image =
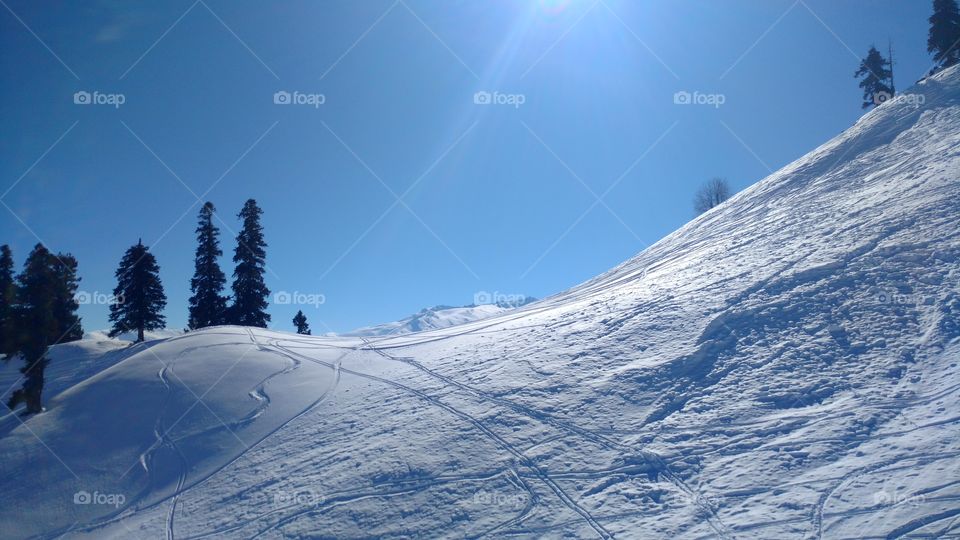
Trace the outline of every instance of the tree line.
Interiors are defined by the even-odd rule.
[[[929,19],[930,27],[927,44],[927,52],[933,55],[935,64],[930,74],[960,63],[960,11],[956,0],[933,0],[933,13]],[[862,109],[877,106],[897,95],[894,77],[894,63],[892,46],[888,47],[888,57],[884,56],[873,44],[853,76],[861,80],[859,85],[863,92]]]
[[[233,258],[235,265],[230,295],[225,294],[226,276],[220,267],[219,258],[223,255],[219,240],[220,232],[213,222],[216,210],[212,202],[206,202],[200,209],[196,231],[197,244],[194,273],[190,282],[191,296],[188,303],[188,329],[193,330],[211,326],[229,324],[265,328],[272,318],[266,311],[270,292],[265,283],[266,243],[261,222],[262,211],[254,199],[248,199],[238,215],[242,225],[237,237]],[[110,307],[111,337],[130,332],[137,331],[136,342],[144,341],[144,331],[166,328],[166,321],[163,312],[166,305],[166,298],[159,275],[159,266],[154,256],[141,241],[125,253],[116,272],[117,284]]]
[[[39,242],[28,256],[20,273],[15,276],[12,250],[6,245],[0,246],[0,352],[6,362],[18,357],[23,361],[21,387],[12,393],[6,404],[11,410],[23,405],[27,414],[42,412],[41,398],[49,346],[81,339],[83,334],[77,297],[79,283],[77,259],[69,254],[51,252]],[[219,242],[220,233],[213,220],[216,211],[213,203],[207,202],[201,207],[196,232],[195,270],[190,285],[188,328],[193,330],[216,325],[230,324],[265,328],[272,318],[267,312],[269,291],[264,280],[267,245],[261,223],[262,211],[254,199],[248,199],[238,215],[242,225],[232,259],[235,264],[230,294],[225,294],[226,277],[217,260],[223,255]],[[146,331],[165,328],[164,311],[167,301],[159,274],[159,263],[146,245],[139,241],[125,252],[115,273],[117,282],[110,305],[111,338],[127,332],[136,332],[136,343],[144,340]],[[311,334],[306,319],[301,310],[293,320],[299,334]]]

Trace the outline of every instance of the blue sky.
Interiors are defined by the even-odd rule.
[[[78,257],[84,292],[106,294],[115,286],[113,274],[123,251],[142,237],[160,261],[170,327],[185,325],[199,198],[214,201],[222,218],[223,268],[229,275],[238,211],[246,198],[256,198],[264,210],[270,289],[324,297],[322,306],[272,305],[273,328],[292,329],[290,318],[301,307],[317,333],[388,321],[433,304],[469,305],[479,291],[547,296],[585,280],[627,259],[692,218],[691,197],[697,186],[711,176],[724,176],[739,190],[838,134],[861,116],[860,92],[852,75],[871,42],[885,49],[889,38],[896,49],[898,87],[903,89],[932,67],[925,48],[930,2],[882,0],[725,1],[521,0],[490,2],[395,0],[266,2],[217,0],[156,2],[99,0],[73,5],[4,0],[0,13],[0,114],[4,127],[0,148],[0,242],[12,245],[18,264],[37,240]],[[80,307],[86,331],[107,327],[108,306],[95,303]],[[680,91],[723,96],[722,106],[673,104]],[[119,104],[74,104],[81,90]],[[303,104],[274,104],[276,92],[296,92]],[[501,103],[475,104],[476,92],[489,92]]]

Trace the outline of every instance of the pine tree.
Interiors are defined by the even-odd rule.
[[[41,395],[44,384],[44,374],[48,361],[46,354],[50,346],[78,339],[82,334],[79,317],[75,314],[78,304],[74,298],[79,280],[76,275],[77,263],[73,256],[63,254],[53,255],[41,244],[37,244],[26,260],[23,271],[17,278],[14,318],[19,331],[14,335],[16,351],[24,360],[22,388],[15,391],[8,402],[8,407],[13,409],[21,403],[25,403],[27,413],[37,413],[42,411]]]
[[[206,202],[201,209],[196,231],[198,244],[196,251],[195,272],[191,282],[191,291],[193,295],[189,300],[189,316],[188,325],[191,330],[226,323],[227,299],[222,293],[227,279],[217,260],[222,254],[219,244],[219,230],[213,225],[214,205],[210,202]]]
[[[58,325],[57,332],[60,337],[58,343],[63,343],[82,339],[83,331],[80,318],[75,314],[79,307],[76,297],[80,279],[77,275],[78,262],[72,255],[60,253],[53,258],[55,281],[54,318]]]
[[[296,328],[297,334],[306,335],[311,335],[311,332],[305,316],[302,311],[303,310],[299,310],[295,316],[292,321]]]
[[[13,322],[15,295],[15,287],[13,270],[14,264],[11,250],[8,245],[2,245],[0,249],[0,355],[5,355],[8,361],[15,352],[15,346],[13,340]]]
[[[114,300],[110,307],[109,320],[114,324],[109,336],[114,337],[125,332],[137,330],[137,343],[145,340],[144,331],[164,328],[165,318],[162,313],[166,304],[166,300],[159,274],[159,268],[155,258],[141,242],[127,250],[115,274],[118,283],[114,291]]]
[[[242,221],[242,229],[238,236],[233,260],[236,264],[233,276],[232,288],[234,301],[230,308],[230,320],[232,324],[265,328],[272,317],[265,311],[268,305],[266,300],[270,292],[264,281],[266,244],[260,222],[262,212],[254,199],[248,199],[238,216]]]
[[[890,90],[892,95],[896,95],[896,88],[894,80],[894,55],[893,51],[892,42],[888,42],[888,58],[890,74],[889,81]]]
[[[871,46],[867,56],[862,60],[859,68],[853,77],[862,79],[858,86],[864,90],[862,108],[866,109],[872,105],[879,105],[893,97],[892,77],[891,62],[883,57],[876,47]]]
[[[960,12],[956,0],[933,0],[933,13],[929,20],[931,25],[928,40],[928,52],[933,53],[935,61],[940,68],[945,68],[960,63]]]

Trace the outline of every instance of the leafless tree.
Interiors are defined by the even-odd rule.
[[[698,215],[703,213],[720,204],[727,200],[732,194],[729,184],[726,179],[718,177],[714,177],[701,186],[694,197],[694,208]]]

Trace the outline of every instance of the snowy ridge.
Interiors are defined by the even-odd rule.
[[[352,336],[374,337],[396,335],[440,329],[485,319],[508,312],[529,302],[517,305],[493,304],[470,305],[461,307],[441,306],[425,308],[419,312],[398,321],[360,328],[341,335]]]
[[[95,330],[97,331],[86,332],[84,336],[84,340],[91,340],[102,341],[115,340],[129,342],[134,342],[136,339],[136,332],[127,332],[119,335],[114,338],[109,337],[109,330]],[[184,330],[168,328],[152,331],[145,331],[145,341],[150,341],[168,338],[178,336],[184,334]]]
[[[257,329],[221,327],[158,341],[62,392],[37,416],[0,438],[0,461],[6,470],[35,470],[45,488],[38,492],[5,477],[0,494],[0,537],[59,537],[274,538],[288,536],[549,536],[649,538],[860,538],[939,537],[960,535],[960,415],[956,407],[960,390],[960,70],[953,67],[909,90],[926,98],[921,107],[891,100],[835,139],[687,225],[620,266],[578,287],[508,313],[443,329],[386,337],[308,337]],[[123,505],[73,504],[74,493],[123,494]]]

